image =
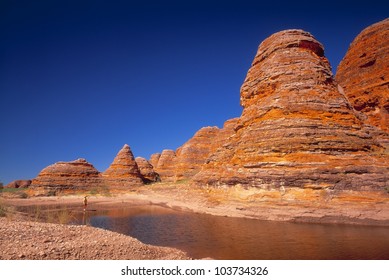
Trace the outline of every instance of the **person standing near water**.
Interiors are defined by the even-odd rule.
[[[86,211],[88,201],[87,200],[87,196],[85,196],[83,201],[84,207],[84,211]]]

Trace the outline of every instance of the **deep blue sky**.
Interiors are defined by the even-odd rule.
[[[58,161],[68,161],[84,157],[102,172],[107,168],[120,148],[127,142],[135,155],[149,158],[152,153],[178,148],[203,126],[222,126],[225,120],[240,115],[239,90],[260,42],[273,33],[284,29],[300,28],[310,32],[324,45],[326,54],[335,70],[351,42],[362,29],[389,16],[388,4],[372,0],[362,5],[355,1],[344,4],[328,1],[266,1],[210,1],[61,1],[8,1],[0,0],[0,181],[6,184],[14,179],[33,178],[46,166]]]

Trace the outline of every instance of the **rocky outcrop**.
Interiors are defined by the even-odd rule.
[[[363,120],[356,113],[338,87],[333,77],[330,65],[324,55],[324,47],[310,34],[302,30],[287,30],[276,33],[265,40],[260,46],[241,89],[241,104],[243,108],[242,116],[234,124],[234,133],[211,155],[202,169],[194,178],[195,183],[202,185],[241,185],[272,189],[282,189],[290,187],[321,189],[382,189],[386,184],[389,162],[381,147],[370,134],[371,130],[364,127]]]
[[[358,111],[364,113],[367,117],[366,123],[373,125],[384,131],[389,132],[389,37],[389,18],[372,25],[362,31],[351,44],[344,58],[339,65],[337,70],[336,79],[342,87],[344,92],[354,108]]]
[[[172,150],[167,149],[163,150],[159,158],[155,171],[159,174],[161,181],[172,182],[178,181],[177,180],[175,172],[176,157],[176,153]]]
[[[27,188],[31,185],[32,181],[33,180],[17,180],[13,181],[6,185],[5,188]]]
[[[139,169],[132,152],[129,146],[126,143],[118,153],[112,163],[107,170],[102,173],[105,182],[109,187],[116,188],[125,188],[142,185],[143,183],[142,177]]]
[[[153,166],[144,158],[140,157],[136,157],[135,160],[137,164],[140,171],[140,173],[144,182],[147,183],[157,182],[160,181],[159,175],[155,172]]]
[[[197,131],[193,137],[182,146],[176,150],[176,160],[175,169],[176,179],[179,180],[188,179],[192,177],[200,171],[201,167],[206,161],[213,147],[212,143],[217,135],[220,131],[220,129],[216,127],[205,127]]]
[[[99,171],[95,169],[95,167],[84,159],[76,159],[78,160],[67,162],[58,162],[47,167],[42,170],[34,180],[33,178],[30,188],[37,190],[41,190],[43,193],[48,192],[55,195],[58,191],[77,190],[88,190],[95,187],[101,187],[103,183]]]
[[[193,137],[175,151],[171,150],[165,150],[160,154],[153,154],[150,159],[150,163],[156,168],[154,168],[161,176],[161,181],[179,181],[191,179],[200,171],[202,167],[209,159],[210,155],[214,153],[219,147],[223,145],[228,138],[235,133],[235,127],[239,119],[235,118],[225,122],[224,126],[220,130],[217,126],[211,127],[204,127],[197,131]]]
[[[154,153],[156,154],[152,154],[149,161],[152,166],[153,166],[154,170],[157,168],[158,162],[161,156],[161,154],[159,153]]]

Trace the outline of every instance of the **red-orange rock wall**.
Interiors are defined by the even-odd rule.
[[[175,175],[177,180],[181,180],[191,178],[200,171],[201,167],[206,161],[213,146],[213,142],[216,136],[220,130],[216,127],[205,127],[197,131],[195,135],[188,141],[182,146],[176,150],[176,154]]]
[[[146,183],[150,183],[159,181],[159,176],[154,170],[153,166],[144,158],[140,157],[136,157],[135,160],[139,169],[141,175],[144,182]]]
[[[345,56],[339,65],[337,70],[336,79],[343,88],[344,92],[351,103],[356,110],[364,113],[367,117],[366,123],[377,127],[384,131],[389,132],[389,18],[372,25],[362,31],[351,44]]]
[[[288,187],[354,189],[384,188],[389,163],[383,149],[370,134],[370,129],[366,129],[360,116],[356,114],[346,98],[338,89],[322,46],[312,35],[301,30],[287,30],[272,35],[261,44],[241,89],[241,105],[245,108],[235,128],[236,132],[228,141],[213,154],[194,179],[199,185],[232,185],[239,184],[264,188],[281,188]]]
[[[176,175],[175,173],[176,155],[174,151],[166,149],[167,150],[163,150],[159,158],[156,169],[154,168],[157,173],[158,173],[160,178],[162,182],[166,181],[167,182],[173,182],[177,181]]]

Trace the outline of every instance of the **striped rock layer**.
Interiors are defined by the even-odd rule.
[[[91,164],[84,159],[78,159],[70,162],[57,162],[43,169],[32,182],[30,188],[35,189],[39,189],[44,192],[49,191],[55,193],[59,191],[76,190],[87,190],[96,187],[101,187],[103,184],[99,171]]]
[[[199,185],[242,185],[266,188],[297,187],[301,188],[362,189],[379,189],[385,187],[387,178],[389,162],[384,149],[372,136],[373,127],[365,127],[362,116],[357,113],[335,81],[328,61],[324,55],[324,47],[310,34],[302,30],[285,30],[272,35],[260,45],[241,89],[241,104],[244,110],[235,127],[235,133],[211,156],[193,180]]]
[[[142,176],[139,169],[132,152],[129,146],[126,143],[121,150],[120,150],[107,170],[102,173],[104,180],[109,187],[124,188],[141,185],[143,184]]]
[[[389,18],[372,25],[363,30],[354,40],[351,44],[345,56],[339,65],[337,70],[336,79],[343,88],[346,95],[355,109],[363,113],[367,116],[366,123],[373,125],[386,132],[389,132]]]

